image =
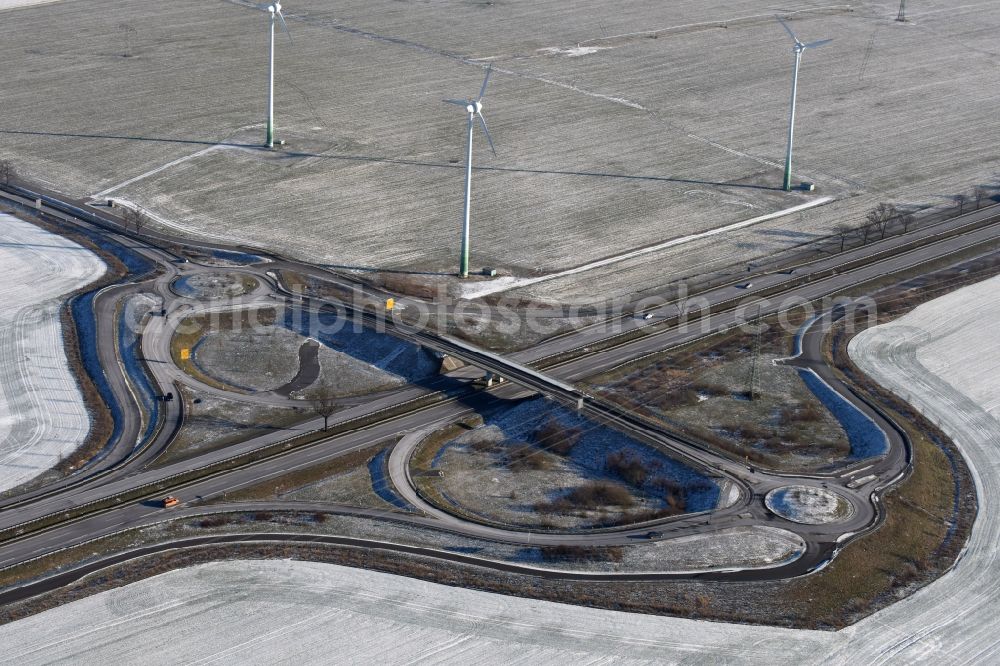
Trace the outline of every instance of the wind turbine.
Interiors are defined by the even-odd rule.
[[[275,53],[275,26],[276,20],[280,20],[282,27],[292,44],[292,39],[286,23],[281,11],[281,3],[277,1],[265,6],[270,15],[270,27],[269,83],[268,114],[266,132],[266,146],[271,149],[274,144],[274,75]]]
[[[829,39],[817,41],[806,44],[802,43],[788,25],[780,17],[776,17],[794,41],[793,52],[795,56],[795,60],[792,89],[787,148],[783,182],[783,189],[789,192],[791,188],[791,166],[794,132],[794,126],[796,106],[796,100],[799,70],[803,52],[808,49],[818,48],[833,41]]]
[[[477,116],[494,156],[497,156],[482,110],[483,106],[482,101],[484,97],[492,69],[492,64],[489,65],[477,99],[469,98],[465,100],[445,99],[444,102],[464,107],[468,115],[468,123],[465,189],[464,218],[461,250],[460,269],[459,273],[462,278],[468,277],[469,257],[470,213],[472,165],[472,153],[474,126]]]

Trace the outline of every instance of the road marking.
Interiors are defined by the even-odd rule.
[[[717,235],[744,228],[792,214],[832,202],[835,197],[824,197],[796,206],[728,225],[673,239],[665,242],[596,261],[577,267],[543,276],[530,278],[501,277],[493,281],[463,285],[462,298],[471,299],[564,277],[621,262],[630,259]]]

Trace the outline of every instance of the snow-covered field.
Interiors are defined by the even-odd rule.
[[[9,215],[0,215],[0,261],[5,275],[0,284],[0,490],[19,485],[58,463],[59,459],[81,445],[88,431],[90,422],[77,383],[67,364],[59,315],[62,296],[99,278],[107,268],[97,256],[77,244]]]
[[[1000,277],[925,304],[898,321],[866,331],[853,341],[850,353],[865,370],[910,400],[951,433],[964,453],[975,476],[981,507],[967,550],[952,572],[910,597],[840,632],[799,631],[626,614],[508,597],[330,565],[287,562],[226,562],[178,571],[79,601],[0,628],[5,660],[23,665],[61,660],[123,663],[142,653],[150,664],[211,659],[233,662],[319,662],[332,653],[342,662],[397,662],[420,659],[456,663],[641,660],[693,663],[830,664],[887,663],[996,663],[1000,656],[1000,621],[995,610],[1000,600],[1000,458],[995,454],[1000,435],[996,398],[1000,391],[1000,337],[993,332],[1000,321]]]
[[[63,0],[0,0],[0,11],[36,5],[49,4],[53,4],[57,2],[61,2]]]
[[[494,159],[476,136],[472,265],[510,271],[518,279],[562,274],[517,291],[551,299],[627,293],[760,257],[828,232],[840,221],[858,222],[878,202],[940,205],[978,185],[994,185],[1000,162],[990,140],[998,131],[995,36],[1000,23],[998,2],[930,0],[911,4],[909,23],[896,23],[897,2],[763,4],[758,0],[435,2],[293,0],[285,4],[294,44],[284,42],[277,53],[276,122],[283,149],[261,151],[267,91],[266,18],[250,1],[78,0],[8,12],[2,24],[5,152],[24,173],[68,194],[118,196],[145,207],[165,223],[192,235],[222,237],[341,267],[454,272],[462,202],[463,118],[439,100],[478,92],[486,62],[496,66],[485,106],[499,155]],[[806,55],[800,80],[795,176],[818,184],[816,194],[779,192],[792,62],[789,39],[772,16],[786,11],[803,40],[834,38],[834,43]],[[709,238],[700,234],[829,197],[833,202]]]

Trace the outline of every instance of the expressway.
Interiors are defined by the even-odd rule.
[[[5,567],[124,529],[163,521],[161,508],[134,500],[106,506],[109,499],[158,495],[168,491],[208,500],[300,467],[311,466],[403,433],[417,433],[524,394],[523,386],[585,413],[589,417],[668,451],[670,455],[712,476],[729,480],[741,489],[738,502],[712,514],[710,527],[704,515],[688,515],[654,523],[664,538],[705,530],[764,522],[796,532],[807,541],[807,553],[794,562],[765,571],[728,572],[718,577],[780,578],[807,572],[827,561],[847,541],[879,524],[879,494],[905,475],[911,458],[903,430],[837,380],[822,358],[822,336],[838,312],[814,319],[801,333],[801,356],[789,362],[812,368],[839,393],[878,424],[890,441],[889,452],[861,477],[849,470],[805,477],[752,469],[577,389],[572,382],[707,334],[679,324],[688,308],[675,302],[651,307],[652,321],[633,315],[622,316],[609,335],[606,324],[588,327],[508,356],[499,356],[449,337],[386,322],[390,333],[465,361],[469,367],[425,384],[387,392],[338,412],[330,422],[339,433],[313,443],[281,448],[289,433],[270,433],[172,465],[149,467],[171,441],[182,418],[180,400],[163,403],[152,437],[142,439],[144,416],[127,373],[122,372],[113,321],[122,298],[139,293],[154,293],[168,310],[168,317],[148,316],[142,340],[145,367],[158,391],[194,380],[170,363],[168,318],[219,307],[186,302],[169,287],[179,275],[219,269],[179,260],[180,239],[145,233],[141,241],[124,232],[114,217],[45,195],[43,211],[79,228],[86,228],[146,258],[158,268],[155,273],[102,290],[94,299],[101,365],[123,409],[119,436],[97,461],[73,476],[0,503],[0,567]],[[753,290],[728,284],[697,296],[713,313],[709,331],[725,330],[746,319],[738,301],[757,294],[773,299],[761,308],[762,315],[782,311],[790,298],[797,303],[824,298],[864,281],[907,270],[997,239],[996,210],[985,210],[837,256],[806,263],[790,270],[753,277]],[[278,277],[290,271],[361,294],[361,304],[335,304],[372,324],[370,311],[381,304],[387,294],[349,281],[324,269],[271,256],[267,262],[238,268],[256,278],[261,288],[233,307],[254,307],[285,302],[312,310],[332,306],[329,302],[289,291]],[[393,513],[385,518],[513,543],[610,545],[634,542],[637,535],[648,533],[651,524],[575,534],[519,532],[438,517]],[[803,525],[769,514],[761,499],[771,490],[791,483],[836,489],[855,509],[850,518],[834,525]],[[473,368],[491,371],[516,383],[482,392],[472,382],[481,374]],[[265,404],[288,402],[287,396],[229,394],[229,398]],[[32,206],[36,197],[23,190],[5,197]],[[295,426],[292,435],[316,431],[318,418]],[[244,464],[242,456],[266,449],[272,453]],[[212,511],[241,510],[247,506],[219,504]],[[266,507],[277,511],[290,507],[276,502]],[[405,308],[416,304],[413,299],[399,298]],[[330,512],[349,512],[345,507],[327,506]],[[234,249],[200,244],[199,249]],[[191,507],[190,512],[206,512],[206,507]],[[397,455],[395,471],[405,468]]]

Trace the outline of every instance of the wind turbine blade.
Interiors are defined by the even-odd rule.
[[[489,131],[484,117],[481,113],[476,113],[479,119],[482,126],[484,132],[494,156],[495,158],[497,154]]]
[[[825,40],[821,40],[810,43],[804,45],[804,48],[809,48],[809,49],[821,47],[822,46],[831,43],[834,39],[827,39]]]
[[[465,107],[469,105],[469,100],[447,99],[441,100],[446,103],[455,105]]]
[[[775,17],[786,31],[798,45],[800,42],[795,34],[789,26],[783,19],[778,16]]]
[[[283,14],[279,9],[276,13],[281,22],[284,31],[288,37],[290,44],[294,44],[291,34],[286,23]]]
[[[477,101],[482,101],[486,91],[488,83],[492,70],[492,63],[489,64],[486,74],[480,91],[479,96]]]

